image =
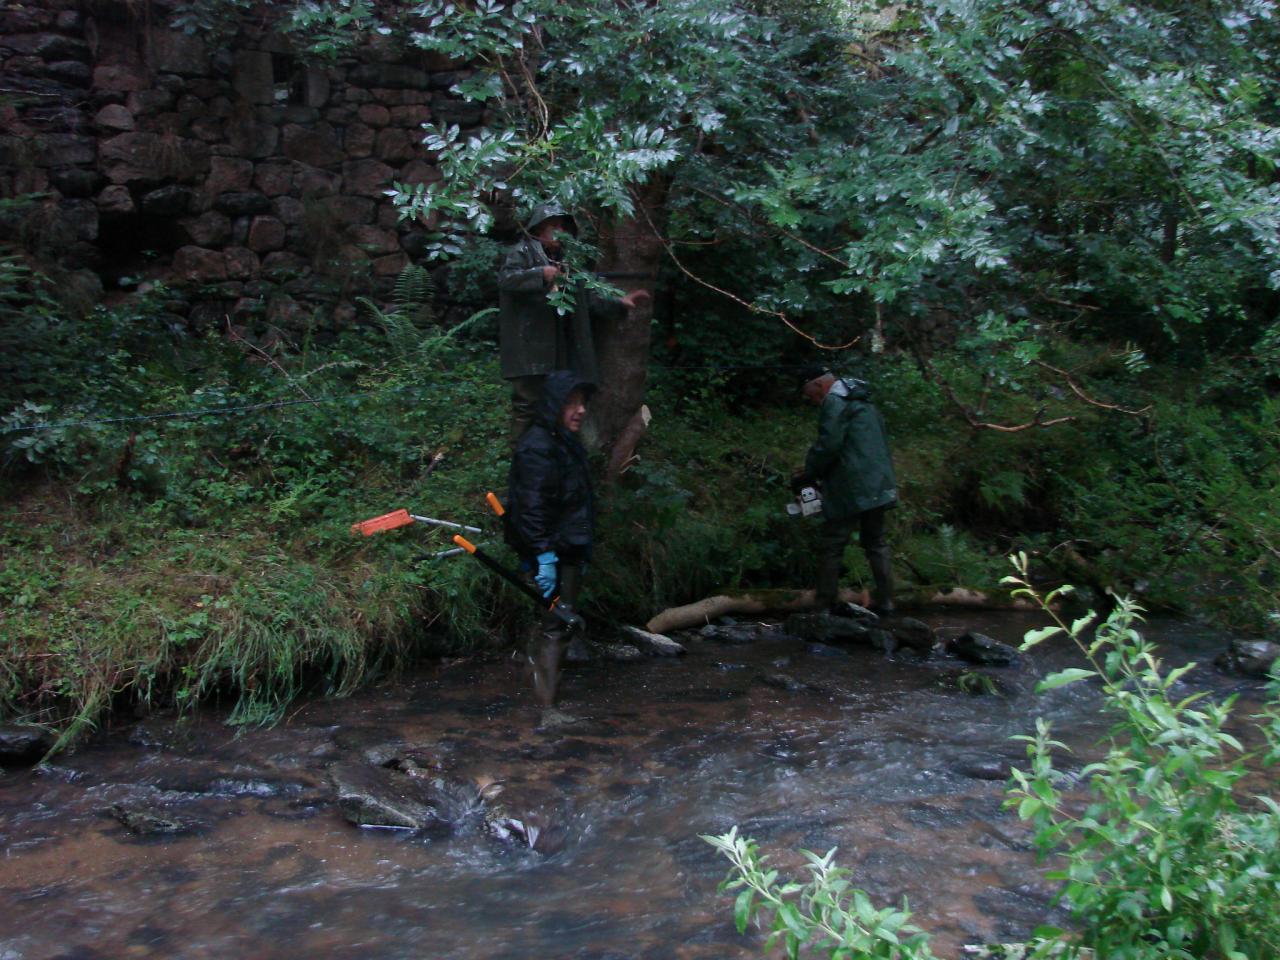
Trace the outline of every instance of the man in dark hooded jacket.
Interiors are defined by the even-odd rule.
[[[561,602],[571,607],[576,606],[585,566],[593,546],[594,502],[586,451],[577,438],[594,385],[581,376],[562,370],[548,373],[533,421],[517,440],[510,467],[505,520],[506,539],[529,569],[535,571],[535,580],[548,601],[558,596]],[[551,707],[555,700],[561,663],[568,638],[564,621],[547,612],[529,649],[529,660],[533,668],[535,690],[543,707]]]
[[[856,528],[875,583],[871,608],[879,612],[893,611],[891,553],[884,536],[886,512],[897,504],[896,482],[882,414],[871,402],[867,382],[853,378],[838,378],[822,365],[812,365],[802,373],[804,397],[820,407],[819,436],[807,452],[804,469],[792,479],[795,487],[817,484],[821,487],[823,524],[820,536],[815,602],[819,609],[829,609],[836,604],[845,548]]]
[[[560,205],[548,202],[536,207],[525,225],[525,236],[506,251],[498,276],[500,312],[500,356],[502,376],[511,382],[513,393],[511,436],[513,445],[532,420],[545,375],[554,370],[575,370],[590,382],[599,382],[593,323],[620,320],[626,311],[650,296],[640,289],[614,301],[580,290],[573,311],[561,317],[548,299],[564,275],[561,234],[577,235],[575,219]]]

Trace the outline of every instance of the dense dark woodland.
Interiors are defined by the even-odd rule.
[[[349,524],[398,507],[492,527],[481,497],[504,483],[506,394],[495,364],[495,260],[535,201],[557,196],[589,224],[573,254],[574,283],[651,288],[652,308],[606,336],[599,459],[642,401],[655,413],[635,464],[605,492],[600,548],[585,611],[596,622],[636,621],[721,587],[792,586],[809,565],[810,529],[784,515],[788,478],[813,434],[813,415],[795,397],[793,370],[818,356],[868,380],[893,434],[903,501],[891,529],[900,581],[911,587],[996,587],[1014,550],[1030,554],[1034,578],[1132,594],[1144,607],[1208,617],[1250,634],[1275,629],[1280,435],[1280,187],[1277,176],[1280,20],[1267,2],[911,2],[880,10],[840,2],[539,0],[519,5],[195,2],[6,4],[0,11],[0,419],[4,511],[0,526],[0,714],[78,727],[117,707],[228,697],[241,721],[271,718],[307,684],[341,691],[414,657],[504,641],[529,614],[465,558],[417,562],[438,540],[416,529],[356,539]]]

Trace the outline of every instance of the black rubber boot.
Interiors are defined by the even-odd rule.
[[[892,613],[895,608],[893,597],[893,580],[891,558],[891,553],[888,547],[879,547],[865,552],[875,585],[869,610],[878,614]]]
[[[841,557],[823,557],[819,559],[815,589],[815,596],[814,609],[825,612],[829,610],[836,601],[839,593],[839,582],[843,565]]]
[[[551,707],[555,702],[557,692],[561,661],[564,651],[564,638],[561,632],[553,630],[542,630],[536,638],[537,649],[531,651],[529,659],[532,666],[532,676],[535,694],[541,707]]]

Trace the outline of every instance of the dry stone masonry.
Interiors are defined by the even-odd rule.
[[[258,317],[283,326],[311,316],[336,325],[351,320],[355,295],[385,292],[401,269],[420,255],[431,225],[402,223],[384,193],[393,181],[428,184],[442,176],[422,144],[423,123],[457,123],[465,130],[482,124],[483,109],[448,92],[466,73],[453,63],[375,43],[333,66],[310,64],[295,56],[286,37],[270,28],[270,5],[262,5],[225,47],[212,48],[199,38],[169,28],[172,4],[46,2],[0,5],[0,244],[24,251],[90,299],[118,296],[148,281],[162,280],[179,292],[174,308],[194,327]]]

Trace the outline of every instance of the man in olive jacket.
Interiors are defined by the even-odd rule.
[[[641,289],[615,301],[580,290],[574,310],[561,317],[548,298],[564,277],[561,234],[577,235],[575,219],[560,205],[546,202],[534,209],[525,226],[525,236],[506,251],[498,276],[500,316],[500,356],[502,376],[511,382],[513,389],[511,435],[513,445],[532,420],[546,374],[554,370],[573,370],[590,382],[599,382],[593,323],[620,321],[626,311],[650,296]]]
[[[819,609],[832,608],[836,603],[845,547],[856,528],[859,532],[859,541],[870,566],[875,585],[870,609],[880,612],[893,611],[892,557],[884,536],[886,512],[897,504],[897,488],[883,418],[871,401],[867,383],[854,378],[838,378],[824,367],[813,365],[802,373],[804,397],[820,407],[818,440],[809,447],[803,470],[792,479],[796,487],[816,484],[821,488],[823,521],[820,537],[815,602]]]

